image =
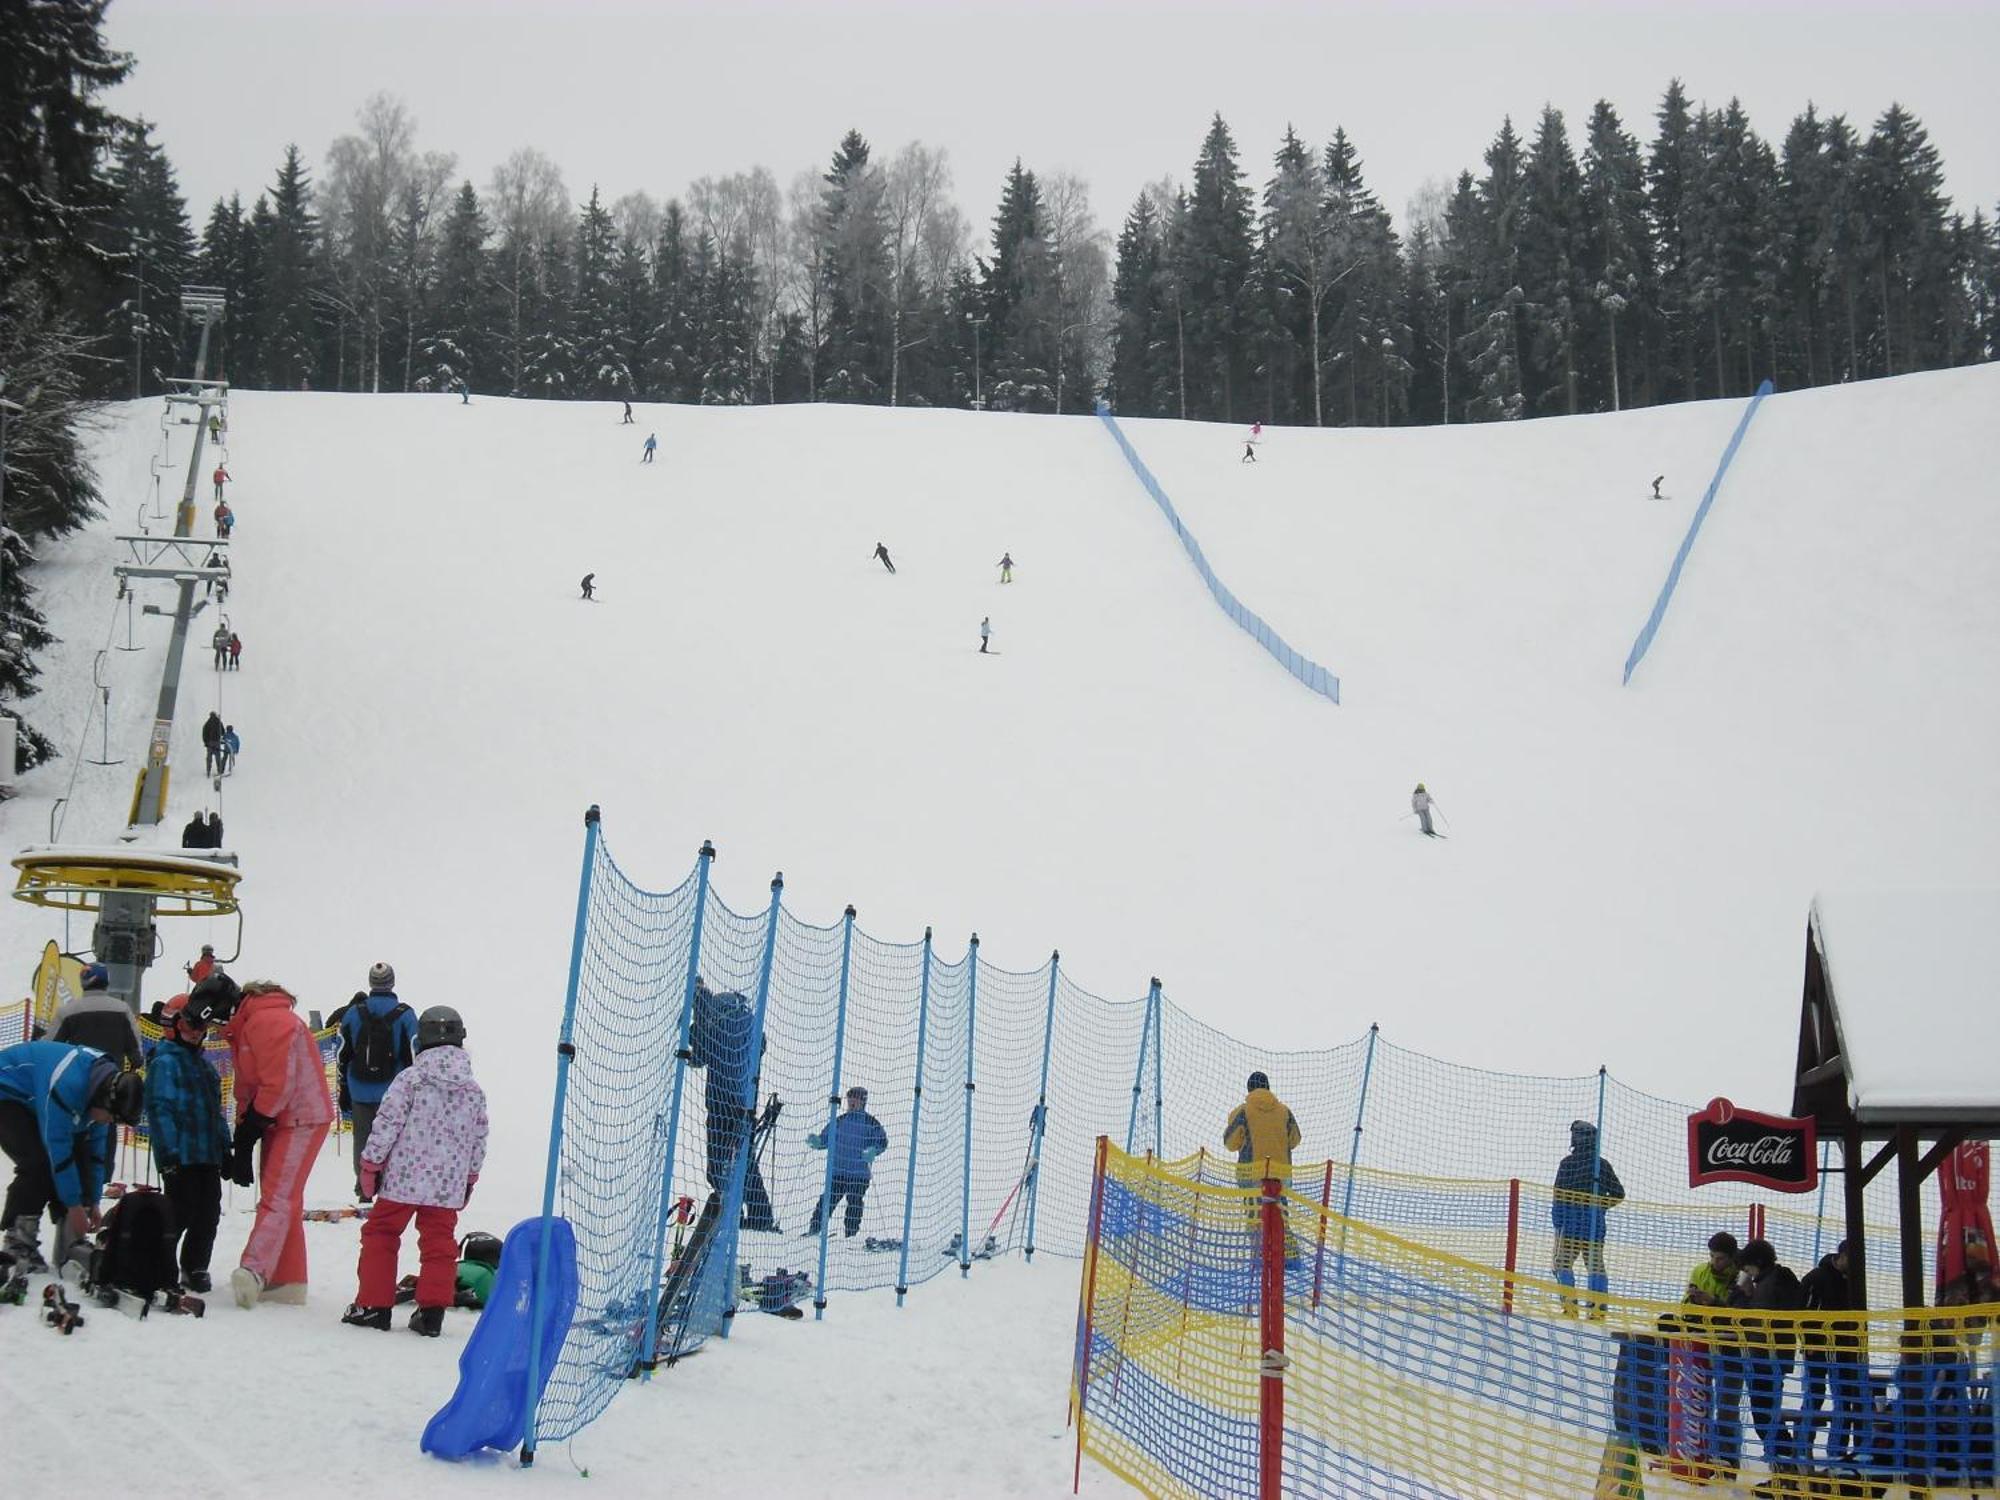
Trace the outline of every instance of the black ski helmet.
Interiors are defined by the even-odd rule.
[[[418,1020],[415,1050],[421,1052],[440,1045],[463,1046],[466,1030],[462,1019],[456,1010],[447,1006],[432,1006],[423,1011]]]
[[[463,1260],[481,1263],[497,1270],[502,1252],[502,1241],[496,1236],[487,1232],[475,1231],[466,1235],[460,1244],[460,1255]]]
[[[92,1106],[105,1109],[112,1115],[114,1122],[127,1126],[137,1126],[143,1111],[144,1099],[144,1087],[142,1074],[132,1071],[124,1071],[113,1076],[90,1101]]]

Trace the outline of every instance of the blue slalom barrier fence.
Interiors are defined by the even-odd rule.
[[[1008,970],[970,941],[959,959],[937,953],[931,935],[900,944],[845,919],[815,927],[783,907],[781,880],[756,911],[733,911],[711,883],[712,847],[674,890],[649,892],[624,873],[594,815],[587,833],[541,1225],[565,1220],[575,1232],[575,1311],[564,1335],[533,1312],[520,1330],[529,1402],[519,1421],[530,1442],[562,1441],[594,1419],[630,1377],[673,1362],[725,1329],[745,1293],[784,1270],[824,1312],[832,1291],[909,1288],[1027,1246],[1074,1258],[1087,1242],[1096,1138],[1129,1139],[1135,1152],[1181,1155],[1203,1149],[1214,1182],[1236,1182],[1235,1154],[1215,1150],[1252,1070],[1265,1072],[1303,1131],[1295,1160],[1322,1164],[1293,1185],[1329,1208],[1489,1266],[1514,1253],[1526,1273],[1551,1264],[1550,1185],[1575,1121],[1597,1124],[1597,1145],[1631,1200],[1607,1216],[1614,1292],[1675,1296],[1715,1228],[1746,1234],[1752,1189],[1724,1186],[1687,1191],[1686,1105],[1637,1092],[1601,1071],[1579,1077],[1525,1077],[1466,1067],[1397,1048],[1374,1028],[1336,1047],[1257,1046],[1228,1035],[1177,1006],[1157,979],[1116,1000],[1084,990],[1055,953],[1030,972]],[[804,1139],[826,1131],[828,1105],[858,1084],[889,1143],[861,1168],[856,1233],[828,1209],[813,1240],[800,1234],[830,1187],[851,1181]],[[1802,1271],[1822,1232],[1810,1199],[1794,1208],[1766,1205],[1769,1239]],[[1894,1187],[1886,1175],[1869,1186],[1875,1217],[1888,1223]],[[1889,1279],[1897,1260],[1886,1230],[1868,1262]]]
[[[1749,426],[1764,399],[1774,391],[1769,379],[1761,383],[1745,409],[1685,534],[1649,616],[1634,642],[1624,666],[1622,683],[1628,684],[1634,671],[1650,648],[1675,590],[1697,535]]]
[[[1214,599],[1228,617],[1258,642],[1274,659],[1305,686],[1336,704],[1340,703],[1340,679],[1332,672],[1295,650],[1255,612],[1249,608],[1216,576],[1195,536],[1185,525],[1173,504],[1123,432],[1106,404],[1099,402],[1097,413],[1139,480],[1166,517]]]

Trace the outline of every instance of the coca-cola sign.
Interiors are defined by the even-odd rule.
[[[1688,1117],[1689,1186],[1728,1181],[1750,1183],[1793,1194],[1812,1190],[1818,1185],[1816,1122],[1812,1117],[1793,1118],[1740,1109],[1726,1099],[1716,1098],[1703,1110]]]

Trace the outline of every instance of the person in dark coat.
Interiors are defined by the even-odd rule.
[[[872,1163],[889,1145],[885,1129],[867,1109],[868,1090],[855,1085],[845,1092],[846,1110],[834,1119],[828,1132],[809,1134],[805,1141],[811,1149],[829,1151],[831,1159],[831,1178],[822,1201],[815,1206],[807,1236],[818,1236],[823,1220],[829,1218],[834,1208],[845,1198],[844,1237],[852,1238],[861,1226],[865,1197],[872,1180]]]
[[[1584,1299],[1589,1318],[1602,1320],[1606,1311],[1603,1297],[1609,1290],[1604,1248],[1607,1210],[1623,1202],[1626,1193],[1614,1168],[1601,1156],[1597,1127],[1591,1122],[1577,1119],[1570,1125],[1570,1151],[1557,1166],[1550,1212],[1554,1235],[1554,1277],[1564,1288],[1575,1289],[1574,1263],[1580,1256],[1585,1260],[1588,1290],[1596,1296]],[[1576,1316],[1576,1299],[1564,1293],[1561,1305],[1565,1316]]]
[[[711,1187],[710,1204],[718,1208],[727,1188],[738,1152],[748,1145],[756,1113],[753,1093],[758,1063],[754,1012],[745,996],[737,992],[713,993],[698,979],[690,1028],[690,1066],[704,1069],[706,1177]],[[746,1163],[742,1199],[743,1227],[762,1232],[777,1231],[771,1202],[754,1154]]]
[[[145,1097],[151,1150],[179,1233],[178,1262],[186,1289],[200,1294],[211,1291],[210,1261],[221,1210],[222,1169],[230,1154],[231,1134],[224,1118],[219,1074],[203,1053],[208,1024],[214,1017],[210,1003],[191,1003],[189,994],[179,994],[157,1006],[153,1018],[166,1032],[145,1070]]]
[[[585,574],[581,581],[581,597],[585,600],[592,600],[594,596],[594,572]]]
[[[1843,1462],[1866,1433],[1870,1402],[1862,1359],[1859,1320],[1842,1320],[1800,1330],[1801,1418],[1798,1427],[1799,1458],[1810,1462],[1819,1429],[1828,1425],[1828,1415],[1821,1411],[1822,1397],[1831,1395],[1826,1461]],[[1849,1245],[1844,1239],[1834,1253],[1826,1256],[1800,1282],[1803,1308],[1821,1314],[1854,1310],[1858,1305],[1850,1279]]]
[[[224,833],[223,824],[219,811],[209,811],[206,828],[206,847],[219,850],[224,847]]]
[[[878,541],[877,545],[872,554],[873,558],[880,560],[889,573],[894,574],[896,570],[885,544]]]
[[[185,849],[200,849],[208,847],[207,840],[207,824],[203,813],[197,810],[184,828],[180,846]]]
[[[211,777],[221,774],[223,762],[222,744],[226,726],[217,711],[212,711],[202,725],[201,736],[205,749],[205,773]]]
[[[1766,1463],[1775,1467],[1795,1463],[1791,1434],[1782,1409],[1782,1392],[1794,1358],[1796,1338],[1792,1326],[1781,1320],[1754,1316],[1759,1313],[1796,1312],[1803,1302],[1799,1278],[1779,1262],[1769,1241],[1759,1238],[1745,1242],[1738,1254],[1739,1278],[1728,1299],[1729,1307],[1739,1310],[1727,1325],[1730,1342],[1719,1336],[1712,1342],[1714,1403],[1711,1433],[1711,1456],[1727,1470],[1739,1467],[1742,1445],[1740,1398],[1747,1388],[1753,1423],[1759,1433]]]

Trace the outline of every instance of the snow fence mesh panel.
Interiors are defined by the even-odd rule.
[[[1982,1340],[1993,1307],[1816,1314],[1714,1310],[1617,1293],[1601,1298],[1590,1317],[1561,1315],[1562,1288],[1543,1277],[1517,1275],[1321,1209],[1311,1196],[1284,1194],[1281,1248],[1281,1378],[1264,1382],[1263,1234],[1253,1217],[1258,1190],[1214,1182],[1200,1158],[1165,1164],[1107,1149],[1098,1228],[1086,1256],[1071,1395],[1080,1451],[1152,1495],[1258,1494],[1260,1460],[1272,1444],[1286,1496],[1637,1496],[1667,1480],[1666,1494],[1738,1477],[1746,1490],[1773,1471],[1853,1449],[1856,1471],[1877,1484],[1983,1489],[1994,1484],[1991,1357]],[[1260,1421],[1260,1383],[1274,1389],[1280,1408]],[[1294,1185],[1325,1169],[1302,1163]],[[1781,1493],[1840,1495],[1832,1486]]]
[[[552,1442],[573,1435],[605,1408],[639,1357],[640,1341],[655,1298],[652,1261],[665,1161],[670,1089],[697,884],[692,877],[669,893],[648,893],[627,880],[600,839],[592,871],[572,1031],[574,1053],[560,1128],[556,1211],[570,1220],[575,1231],[579,1288],[574,1321],[550,1374],[538,1414],[538,1435]]]
[[[645,1351],[660,1304],[713,1196],[715,1234],[655,1351],[662,1361],[701,1344],[737,1309],[746,1267],[753,1296],[777,1271],[810,1275],[799,1301],[848,1290],[913,1287],[979,1256],[990,1233],[1000,1254],[1033,1246],[1075,1257],[1085,1250],[1095,1139],[1190,1159],[1186,1178],[1223,1189],[1239,1185],[1222,1133],[1253,1069],[1264,1071],[1301,1126],[1293,1190],[1342,1220],[1371,1225],[1527,1285],[1556,1272],[1554,1177],[1576,1120],[1598,1125],[1601,1157],[1617,1170],[1627,1197],[1605,1213],[1604,1274],[1615,1296],[1673,1299],[1718,1228],[1747,1241],[1759,1226],[1798,1271],[1838,1244],[1839,1193],[1782,1198],[1739,1184],[1686,1188],[1685,1119],[1694,1107],[1631,1090],[1609,1077],[1537,1078],[1475,1069],[1410,1052],[1371,1032],[1334,1047],[1289,1052],[1254,1046],[1197,1020],[1164,993],[1109,1000],[1080,986],[1057,960],[1032,970],[1007,970],[969,943],[888,942],[842,920],[816,925],[766,906],[739,913],[710,887],[695,948],[696,880],[655,893],[631,882],[599,839],[580,942],[573,1060],[558,1152],[558,1208],[576,1228],[582,1296],[541,1412],[540,1435],[556,1440],[598,1413]],[[854,1237],[846,1236],[847,1194],[828,1227],[824,1271],[808,1228],[830,1161],[805,1138],[825,1133],[830,1098],[859,1083],[888,1143],[871,1164]],[[1899,1302],[1892,1173],[1868,1186],[1871,1301]],[[1032,1173],[1026,1172],[1045,1049],[1048,1062],[1045,1132]],[[685,1064],[675,1057],[690,969],[701,977]],[[771,958],[759,1057],[756,1007],[768,938]],[[777,1100],[777,1114],[752,1161],[753,1123]],[[1586,1294],[1592,1265],[1585,1246],[1571,1269]],[[1926,1216],[1936,1215],[1936,1185],[1925,1184]]]

